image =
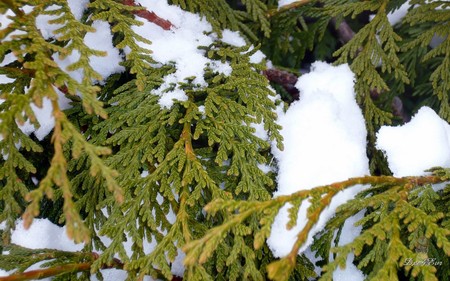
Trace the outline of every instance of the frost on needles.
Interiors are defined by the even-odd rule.
[[[446,1],[378,1],[362,1],[162,0],[82,0],[23,1],[11,0],[0,2],[0,222],[0,280],[51,277],[55,280],[102,280],[171,280],[175,275],[187,280],[394,280],[399,277],[421,280],[446,280],[450,276],[448,259],[450,255],[449,166],[449,80],[450,29],[447,23],[449,10]],[[416,108],[403,108],[414,117],[408,124],[394,118],[391,102],[405,91],[419,101]],[[419,261],[430,258],[441,262],[418,267],[408,265],[408,261]],[[290,103],[286,96],[288,87],[300,93],[300,100]],[[277,81],[265,75],[267,67],[279,75]],[[343,38],[341,27],[346,25],[351,36]],[[370,12],[367,22],[359,22],[359,17]],[[313,57],[316,61],[310,66],[305,63]],[[402,16],[393,15],[402,6]]]

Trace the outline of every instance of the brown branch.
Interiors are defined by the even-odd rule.
[[[409,122],[411,118],[405,111],[404,109],[402,100],[397,96],[395,96],[392,101],[391,105],[393,112],[394,116],[400,117],[403,121],[404,122]]]
[[[435,184],[445,182],[449,180],[447,178],[436,175],[428,175],[424,176],[411,176],[405,177],[383,176],[364,176],[360,177],[350,178],[344,181],[334,183],[326,185],[319,186],[308,190],[301,190],[293,193],[289,195],[284,195],[271,199],[283,204],[292,201],[297,198],[303,198],[307,196],[314,191],[327,189],[340,191],[355,185],[365,185],[369,184],[374,185],[379,184],[402,185],[406,185],[410,188],[420,185],[431,184]]]
[[[336,18],[333,17],[331,20],[331,23],[335,26],[339,41],[343,44],[345,44],[351,40],[355,35],[355,33],[345,20],[341,21],[341,22],[338,27],[337,23]]]
[[[0,277],[0,281],[19,281],[32,280],[41,279],[58,275],[67,273],[74,272],[86,271],[90,269],[92,263],[79,263],[77,264],[69,264],[58,266],[42,269],[19,273],[4,277]]]
[[[93,262],[100,256],[96,252],[89,254],[92,258],[92,260],[87,262],[66,264],[42,269],[32,270],[25,272],[15,273],[9,276],[4,277],[0,277],[0,281],[20,281],[41,279],[49,277],[53,277],[58,275],[77,272],[89,271],[91,267]],[[114,258],[111,265],[106,265],[102,266],[102,269],[109,269],[113,268],[118,269],[123,269],[124,265],[118,258]],[[45,253],[44,260],[46,259],[53,258],[52,254]]]
[[[289,72],[274,68],[270,69],[268,69],[263,71],[263,73],[270,82],[273,82],[279,84],[292,96],[293,100],[298,100],[300,95],[299,90],[295,87],[296,81],[297,83],[298,78],[297,76]]]
[[[170,30],[170,29],[175,26],[169,21],[165,19],[161,18],[153,12],[151,12],[145,9],[140,10],[132,11],[132,13],[149,21],[159,26],[165,30]],[[138,4],[136,4],[134,0],[122,0],[122,4],[129,6],[136,7],[142,7]]]
[[[65,252],[63,253],[72,254],[86,256],[86,258],[91,260],[79,263],[70,263],[42,269],[32,270],[25,272],[15,273],[8,276],[0,277],[0,281],[24,281],[41,279],[60,275],[65,274],[79,272],[90,271],[92,264],[101,256],[95,252],[90,253],[74,252]],[[111,264],[106,264],[101,267],[101,269],[115,269],[124,270],[124,263],[120,260],[114,257]],[[54,253],[43,253],[37,255],[42,255],[43,259],[41,260],[46,260],[55,258]],[[171,281],[182,281],[184,278],[174,275],[173,274]],[[164,276],[159,269],[155,269],[160,279]],[[18,247],[23,247],[14,245]]]

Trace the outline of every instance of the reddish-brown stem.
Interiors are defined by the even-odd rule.
[[[132,13],[149,21],[159,26],[165,30],[170,30],[170,29],[175,26],[169,21],[161,18],[153,12],[144,9],[142,10],[133,11]],[[125,5],[135,7],[140,7],[140,5],[136,4],[134,0],[124,0],[121,2]]]
[[[0,277],[0,281],[18,281],[33,280],[60,275],[65,273],[76,272],[86,271],[90,269],[92,263],[80,263],[76,264],[69,264],[42,269],[35,270],[19,273],[4,277]]]
[[[90,271],[92,265],[94,261],[98,259],[100,255],[97,253],[94,252],[90,253],[79,253],[83,255],[91,256],[92,260],[79,263],[73,263],[61,265],[56,266],[42,269],[32,270],[25,272],[16,273],[9,276],[0,277],[0,281],[21,281],[34,280],[57,276],[63,274],[87,271]],[[101,267],[101,269],[124,269],[124,263],[120,260],[116,258],[113,258],[112,263],[107,265],[106,264]],[[51,253],[47,253],[43,254],[43,259],[51,259],[55,256]],[[174,275],[171,280],[174,281],[182,281],[184,278]],[[162,276],[162,273],[158,270],[158,274]]]
[[[269,81],[273,82],[280,85],[292,96],[293,100],[298,100],[299,98],[299,92],[295,85],[298,79],[299,78],[295,75],[286,71],[274,68],[273,68],[263,71],[263,73]]]
[[[20,281],[41,279],[69,273],[74,272],[78,272],[89,271],[93,263],[100,255],[94,252],[90,255],[92,255],[92,260],[90,261],[79,263],[73,263],[67,264],[46,268],[17,273],[4,277],[0,277],[0,281]],[[123,269],[124,264],[118,258],[114,258],[111,265],[104,265],[101,269],[108,269],[112,268],[119,269]],[[48,258],[53,258],[53,254],[46,254]]]

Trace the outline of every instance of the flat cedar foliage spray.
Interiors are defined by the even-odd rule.
[[[382,153],[375,149],[376,133],[382,125],[403,123],[423,105],[431,106],[445,121],[450,121],[450,2],[411,0],[407,14],[393,26],[387,16],[408,0],[321,0],[279,1],[270,0],[191,0],[153,1],[113,0],[70,1],[2,0],[0,6],[3,21],[0,27],[0,230],[0,269],[7,272],[0,280],[29,280],[51,277],[55,280],[89,280],[95,276],[101,281],[109,268],[125,271],[127,280],[142,280],[149,277],[166,280],[333,280],[333,272],[345,266],[350,253],[354,255],[353,263],[368,280],[450,280],[450,185],[450,169],[434,167],[425,176],[393,177]],[[368,132],[367,149],[372,174],[272,198],[277,186],[277,164],[271,153],[271,145],[284,149],[276,112],[300,96],[294,85],[299,75],[315,60],[324,60],[336,64],[348,63],[355,76],[356,99],[362,110]],[[176,6],[183,15],[195,16],[210,28],[198,33],[197,60],[203,62],[201,71],[187,78],[181,74],[190,67],[176,60],[162,61],[151,49],[153,42],[139,31],[142,25],[151,33],[168,34],[182,28],[151,7],[160,4]],[[82,250],[31,249],[13,243],[11,235],[19,223],[29,227],[35,218],[44,218],[66,228],[67,235],[82,246]],[[291,203],[289,228],[294,227],[302,201],[310,203],[304,225],[287,257],[275,258],[266,243],[275,217],[285,203]],[[368,185],[355,198],[341,205],[322,230],[316,234],[309,255],[299,252],[309,233],[336,194],[345,189],[361,184]],[[356,223],[362,231],[353,241],[344,245],[339,244],[344,223],[358,213],[364,214]],[[39,108],[47,108],[52,123],[48,134],[39,134]],[[111,40],[88,45],[86,37],[106,26]],[[98,65],[114,65],[112,59],[95,65],[95,59],[114,54],[119,59],[115,68],[105,72]],[[265,137],[255,133],[256,125],[264,127]],[[183,259],[184,269],[175,269],[176,259]],[[54,27],[47,34],[41,24]],[[263,52],[266,59],[256,59]],[[426,261],[419,265],[409,262]]]

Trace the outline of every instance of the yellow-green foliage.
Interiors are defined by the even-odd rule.
[[[105,267],[127,270],[129,280],[141,280],[146,275],[168,280],[172,279],[171,264],[181,250],[185,253],[185,280],[332,280],[334,270],[345,265],[349,253],[355,254],[354,264],[371,280],[397,280],[399,276],[416,280],[449,280],[450,232],[449,185],[436,193],[430,185],[450,181],[449,169],[434,168],[428,176],[397,178],[390,176],[382,156],[374,149],[375,133],[381,125],[397,122],[390,107],[392,99],[404,93],[405,108],[411,112],[420,105],[430,105],[450,122],[449,94],[450,90],[450,9],[448,1],[409,1],[414,5],[400,24],[392,26],[386,16],[407,0],[351,0],[297,1],[278,10],[276,0],[174,0],[169,3],[205,17],[219,36],[211,45],[201,47],[207,59],[230,63],[231,75],[216,72],[212,66],[205,67],[205,85],[196,85],[192,77],[177,85],[188,95],[187,101],[175,101],[171,108],[160,107],[159,96],[151,92],[163,84],[165,77],[177,71],[175,63],[156,64],[150,51],[139,43],[152,43],[135,33],[132,27],[143,24],[133,13],[142,9],[118,0],[91,0],[81,20],[75,18],[65,0],[39,1],[6,0],[0,2],[0,14],[12,13],[10,25],[0,27],[0,62],[13,53],[15,60],[0,66],[0,74],[12,80],[0,86],[0,212],[0,223],[5,222],[0,251],[9,251],[9,255],[0,255],[0,268],[30,279],[39,275],[20,275],[32,265],[45,260],[40,276],[56,276],[55,280],[88,279]],[[286,94],[278,87],[275,93],[263,73],[266,63],[251,63],[250,56],[261,49],[276,66],[296,73],[312,59],[324,59],[338,63],[348,63],[356,75],[357,100],[362,108],[368,130],[368,150],[373,174],[274,198],[277,170],[271,154],[271,144],[283,148],[283,140],[276,119],[277,93]],[[38,216],[66,225],[71,238],[85,245],[83,250],[75,253],[44,249],[32,250],[11,244],[10,235],[20,217],[29,225]],[[115,46],[123,53],[125,72],[111,75],[102,83],[94,82],[102,77],[90,65],[89,57],[106,55],[85,45],[84,34],[93,31],[93,20],[109,22]],[[290,202],[288,229],[294,227],[301,204],[311,202],[305,227],[298,233],[296,242],[289,255],[280,259],[274,258],[265,242],[280,208]],[[335,216],[316,237],[312,247],[318,259],[315,263],[297,252],[305,242],[309,232],[337,193],[358,184],[372,185],[354,199],[339,207]],[[51,101],[55,126],[50,136],[41,140],[23,133],[18,126],[27,121],[39,126],[30,104],[41,106],[45,97]],[[365,216],[356,223],[362,227],[361,234],[351,243],[337,247],[344,222],[359,212]],[[77,51],[81,57],[67,69],[83,71],[84,79],[76,81],[51,58],[55,55],[64,58]],[[38,15],[56,15],[52,23],[62,25],[54,32],[59,36],[45,38],[35,24]],[[219,38],[223,29],[239,30],[248,44],[240,48],[225,43]],[[344,43],[335,35],[336,25],[345,20],[354,28],[355,36]],[[405,260],[428,257],[444,262],[441,267],[431,265],[415,267],[405,265]],[[56,89],[63,91],[72,102],[72,108],[64,111],[59,107]],[[263,123],[269,139],[255,136],[254,123]],[[443,39],[435,48],[428,47],[435,35]],[[146,253],[145,242],[157,244],[151,253]],[[274,170],[265,174],[259,167],[267,163]],[[126,253],[125,242],[131,243],[131,256]],[[374,14],[371,20],[359,20],[368,13]],[[101,237],[108,237],[111,242],[105,246]],[[315,267],[324,267],[317,277]]]

